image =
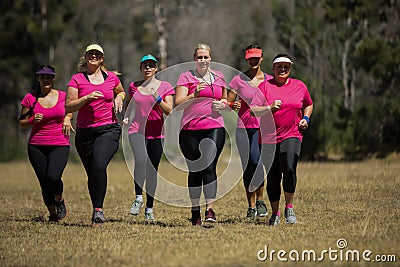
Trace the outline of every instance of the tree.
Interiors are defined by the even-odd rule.
[[[53,63],[52,51],[54,51],[54,46],[60,34],[65,27],[67,21],[72,17],[77,1],[33,0],[8,1],[0,2],[0,7],[3,13],[0,19],[0,29],[2,33],[2,37],[0,40],[0,82],[2,85],[2,89],[0,93],[0,114],[2,125],[0,132],[0,160],[5,160],[14,156],[15,146],[19,143],[15,138],[18,132],[18,126],[17,119],[20,107],[19,102],[24,94],[31,90],[32,86],[35,82],[34,70],[43,64]]]

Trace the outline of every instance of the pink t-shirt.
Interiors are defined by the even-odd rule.
[[[251,116],[249,104],[250,105],[253,99],[256,90],[258,90],[258,87],[255,87],[249,84],[249,80],[248,76],[242,73],[234,76],[229,85],[229,87],[233,88],[239,97],[241,103],[241,107],[238,111],[238,116],[239,118],[237,122],[237,128],[259,128],[259,117]],[[269,75],[264,73],[265,81],[274,77]]]
[[[32,113],[42,113],[43,117],[42,121],[34,124],[31,131],[29,138],[28,143],[34,145],[62,146],[70,146],[70,139],[68,135],[64,135],[62,131],[63,123],[65,115],[65,104],[66,92],[57,90],[58,94],[58,99],[56,105],[52,107],[48,108],[44,107],[37,101]],[[36,97],[29,93],[21,100],[21,105],[29,109],[32,107],[36,100]]]
[[[114,90],[120,83],[120,81],[116,75],[112,72],[107,71],[108,76],[102,84],[95,85],[88,80],[83,73],[78,73],[73,75],[67,86],[78,89],[78,96],[79,98],[87,95],[94,91],[98,91],[102,92],[104,96],[95,100],[91,100],[79,109],[77,117],[77,122],[76,127],[81,128],[89,128],[101,126],[116,123],[118,122],[113,108]]]
[[[221,100],[223,91],[226,86],[223,74],[221,72],[212,70],[214,80],[212,84],[207,86],[199,92],[199,96],[190,103],[184,110],[181,121],[181,128],[185,130],[198,130],[219,128],[224,127],[224,123],[223,116],[218,111],[214,111],[212,107],[212,99]],[[201,81],[195,77],[193,71],[188,71],[181,74],[177,82],[177,86],[183,86],[188,88],[188,95],[194,93],[196,87]]]
[[[301,80],[289,78],[288,83],[282,86],[278,86],[274,79],[262,82],[259,86],[259,90],[256,94],[250,106],[265,106],[270,104],[277,100],[281,100],[282,102],[280,109],[273,113],[273,117],[276,131],[270,131],[274,128],[269,115],[268,114],[261,117],[260,122],[260,132],[259,143],[264,144],[279,143],[288,138],[295,137],[302,140],[302,133],[298,126],[303,115],[302,110],[313,103],[306,85]]]
[[[140,92],[136,83],[132,82],[129,87],[128,93],[132,97],[130,101],[135,101],[135,115],[129,128],[128,135],[136,132],[144,133],[146,138],[148,139],[165,138],[162,134],[162,129],[164,121],[163,112],[159,104],[155,100],[152,95],[145,95]],[[174,95],[175,93],[174,89],[171,84],[165,81],[161,81],[161,83],[158,89],[158,93],[164,100],[167,95]]]

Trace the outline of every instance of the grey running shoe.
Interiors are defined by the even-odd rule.
[[[294,209],[292,208],[285,208],[284,215],[286,219],[287,224],[296,224],[297,222],[296,215],[295,217]]]
[[[251,220],[255,220],[256,218],[257,212],[256,208],[253,208],[249,207],[247,211],[247,214],[246,219]]]
[[[210,209],[206,210],[205,215],[205,222],[216,222],[216,218],[215,213],[213,209],[209,208]]]
[[[140,200],[135,199],[135,201],[133,202],[129,212],[132,215],[138,215],[140,212],[140,210],[143,206],[143,201],[138,201]]]
[[[201,226],[202,224],[201,215],[200,210],[193,210],[191,211],[192,215],[191,221],[193,226]]]
[[[93,211],[92,224],[94,226],[99,226],[103,225],[104,221],[104,214],[103,210],[95,210]]]
[[[56,202],[56,208],[58,220],[63,220],[67,215],[67,211],[64,199],[58,202]]]
[[[276,226],[280,223],[280,219],[278,214],[272,214],[269,220],[269,225],[272,226]]]
[[[256,202],[257,216],[262,217],[263,217],[267,216],[268,212],[266,206],[266,204],[261,200],[257,200]]]
[[[149,222],[151,222],[155,221],[154,214],[154,212],[150,211],[152,212],[145,212],[145,220]]]

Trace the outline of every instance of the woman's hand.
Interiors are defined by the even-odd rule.
[[[200,92],[201,91],[205,89],[207,85],[205,82],[200,82],[196,87],[196,89],[194,93],[194,96],[195,98],[199,96]]]
[[[227,105],[226,102],[225,102],[221,100],[218,101],[218,100],[213,99],[212,104],[213,110],[216,111],[224,110],[225,109]]]
[[[67,115],[64,118],[62,129],[62,131],[64,135],[68,135],[69,136],[71,131],[74,131],[73,126],[72,128],[71,117]]]
[[[125,118],[122,120],[123,124],[126,124],[124,125],[128,124],[129,120],[129,118]]]
[[[122,112],[123,108],[123,96],[120,94],[119,94],[115,97],[114,102],[114,108],[116,113]]]
[[[236,111],[240,109],[241,107],[241,101],[239,100],[237,101],[235,101],[232,107],[232,109]]]
[[[89,94],[83,97],[85,97],[85,100],[90,100],[97,99],[101,97],[104,97],[103,93],[99,91],[94,91]]]
[[[274,112],[280,109],[281,105],[282,105],[282,101],[280,100],[275,100],[270,106],[271,111]]]
[[[308,128],[308,123],[306,119],[301,119],[299,123],[299,128],[303,130],[304,130]]]
[[[154,99],[156,100],[158,97],[159,96],[158,91],[156,88],[152,87],[151,88],[150,92]]]
[[[38,113],[34,114],[34,123],[38,123],[42,121],[43,117],[43,114],[41,113]]]

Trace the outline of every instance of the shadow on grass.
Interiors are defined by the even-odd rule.
[[[180,222],[167,222],[158,220],[152,221],[148,221],[137,218],[133,220],[125,220],[121,218],[108,218],[105,220],[105,224],[122,223],[126,223],[132,225],[142,225],[159,227],[164,228],[187,227],[192,227],[190,218],[184,219],[190,223],[188,224]],[[230,217],[223,219],[219,219],[216,223],[208,222],[203,222],[200,228],[207,229],[212,229],[219,225],[234,225],[243,224],[264,225],[268,225],[268,220],[264,217],[258,217],[255,221],[250,221],[244,218],[234,217]],[[22,218],[16,218],[12,220],[19,222],[29,222],[51,224],[57,224],[61,226],[72,227],[92,227],[92,223],[86,223],[82,220],[78,222],[68,222],[68,220],[62,220],[58,222],[49,222],[47,217],[42,215],[24,219]]]

